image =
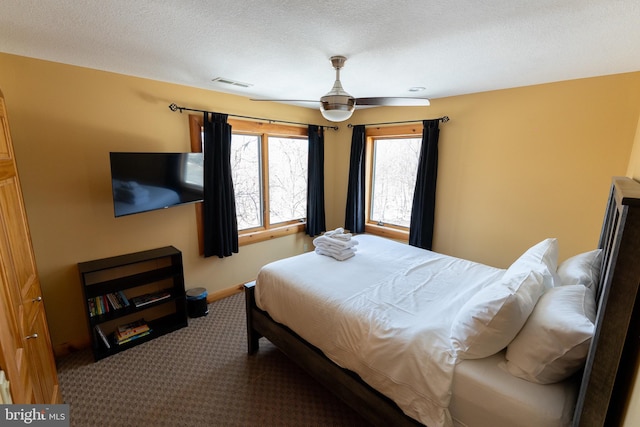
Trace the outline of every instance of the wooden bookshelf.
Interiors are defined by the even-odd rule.
[[[181,251],[172,246],[78,263],[85,304],[84,309],[87,316],[92,349],[96,361],[186,326],[187,320],[186,299]],[[118,326],[132,322],[143,318],[150,328],[150,333],[119,345],[114,338],[114,333]]]

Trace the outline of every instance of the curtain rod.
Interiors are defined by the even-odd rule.
[[[392,124],[416,123],[420,123],[424,120],[411,120],[407,121],[399,121],[391,122],[375,123],[363,124],[363,126],[387,125]],[[434,120],[440,120],[443,124],[447,122],[451,119],[447,116],[443,116]],[[348,125],[349,128],[354,128],[352,127],[356,126],[350,123]]]
[[[254,120],[266,121],[271,123],[274,122],[290,124],[299,125],[303,125],[308,126],[308,123],[295,122],[291,121],[278,120],[262,118],[246,116],[241,115],[227,114],[228,116],[232,117],[249,119]],[[209,111],[203,110],[177,106],[174,102],[168,106],[174,112],[179,110],[182,114],[183,110],[190,111],[205,113],[212,113]],[[337,130],[340,128],[336,126],[316,125],[317,126],[323,128]]]

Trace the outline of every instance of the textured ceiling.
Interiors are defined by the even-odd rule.
[[[55,0],[1,0],[0,5],[0,51],[15,54],[252,97],[302,99],[318,99],[330,90],[335,76],[328,57],[344,54],[348,59],[341,74],[344,89],[356,97],[381,96],[422,96],[434,98],[556,81],[640,70],[640,0],[321,0],[224,0]],[[216,76],[251,84],[248,89],[211,82]],[[407,91],[416,86],[425,87],[424,91],[416,94]]]

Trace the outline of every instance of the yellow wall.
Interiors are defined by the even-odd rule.
[[[315,110],[270,103],[254,103],[242,97],[0,53],[0,86],[5,96],[31,230],[54,346],[80,345],[88,340],[76,262],[172,244],[183,251],[187,287],[205,286],[211,293],[252,279],[265,262],[302,252],[308,239],[299,235],[241,247],[239,254],[223,259],[198,257],[194,206],[186,206],[120,218],[113,218],[109,178],[108,151],[189,151],[187,115],[171,112],[167,107],[170,103],[228,113],[323,124],[321,116]],[[639,120],[640,114],[640,73],[630,73],[432,100],[432,107],[364,109],[355,113],[349,123],[368,123],[450,116],[451,121],[441,125],[440,158],[434,250],[505,268],[529,246],[549,236],[559,237],[561,259],[596,246],[612,175],[640,176]],[[325,143],[327,227],[343,226],[351,131],[343,122],[338,131],[327,131]]]
[[[638,118],[637,127],[635,134],[634,142],[627,172],[627,176],[635,179],[640,181],[640,118]]]
[[[302,234],[242,247],[240,253],[226,259],[199,257],[194,205],[190,205],[114,219],[111,197],[109,151],[189,151],[188,115],[170,111],[168,105],[173,102],[185,106],[224,112],[305,122],[314,122],[321,118],[317,111],[276,104],[265,106],[244,98],[187,87],[4,54],[0,54],[0,85],[5,97],[38,268],[42,284],[54,347],[59,351],[67,345],[80,346],[87,342],[88,336],[83,310],[84,306],[76,264],[82,261],[174,244],[183,253],[186,287],[204,286],[211,292],[233,286],[255,278],[259,267],[270,261],[302,252],[305,238]]]
[[[547,237],[558,237],[561,259],[596,246],[612,176],[626,173],[640,109],[640,72],[620,75],[563,82],[433,100],[431,107],[406,114],[401,111],[376,109],[362,110],[354,123],[372,123],[411,118],[432,118],[448,115],[452,121],[440,125],[440,151],[436,211],[435,250],[501,267],[505,267],[531,245]],[[344,149],[342,156],[349,157]]]

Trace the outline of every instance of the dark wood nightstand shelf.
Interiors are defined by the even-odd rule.
[[[78,268],[81,279],[94,359],[98,360],[148,341],[154,338],[187,326],[187,316],[182,257],[182,252],[171,246],[161,248],[79,263]],[[118,344],[113,336],[118,326],[143,318],[150,329],[150,333],[123,344]],[[151,302],[136,306],[136,302],[141,296],[147,294],[153,295]],[[115,302],[110,301],[108,297],[115,298]],[[104,338],[100,335],[100,331],[104,334]]]

